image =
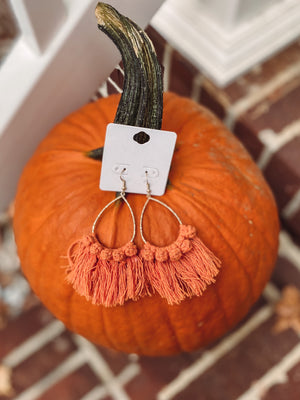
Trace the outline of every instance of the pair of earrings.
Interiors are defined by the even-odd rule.
[[[146,175],[147,199],[142,210],[139,224],[141,237],[144,243],[143,247],[139,252],[134,242],[136,231],[136,224],[132,209],[126,198],[126,182],[122,175],[123,171],[120,176],[122,184],[120,195],[107,204],[99,213],[94,221],[91,234],[87,235],[73,243],[70,247],[68,253],[69,265],[67,269],[67,280],[73,287],[75,291],[96,305],[113,306],[122,305],[128,300],[138,300],[141,296],[150,295],[156,292],[170,304],[178,304],[187,297],[200,296],[209,284],[213,283],[221,265],[220,261],[204,244],[196,235],[196,229],[192,226],[183,224],[174,210],[165,203],[152,196],[149,182]],[[133,232],[131,240],[120,248],[114,249],[105,247],[97,238],[95,234],[96,225],[105,210],[118,200],[123,200],[129,209],[133,224]],[[143,219],[147,206],[151,200],[170,210],[179,223],[179,234],[175,242],[168,246],[162,247],[155,246],[145,239],[143,232]]]

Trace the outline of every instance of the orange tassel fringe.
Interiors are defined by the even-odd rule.
[[[137,248],[131,241],[121,248],[115,249],[109,249],[100,244],[94,235],[88,235],[70,245],[68,255],[69,265],[67,269],[67,275],[66,279],[73,287],[76,292],[97,305],[111,306],[122,305],[129,299],[136,300],[143,295],[145,280],[142,263],[140,259],[137,255]]]
[[[103,246],[94,235],[88,235],[70,245],[68,254],[69,264],[67,271],[67,281],[73,286],[74,290],[96,305],[113,306],[122,305],[128,300],[136,300],[142,296],[156,292],[170,304],[177,304],[188,297],[201,295],[210,284],[214,282],[222,263],[203,243],[196,235],[196,230],[193,226],[180,225],[180,232],[176,241],[168,247],[156,247],[146,242],[138,257],[136,246],[131,242],[118,249],[110,249]]]
[[[180,232],[176,242],[169,246],[165,247],[156,247],[147,242],[140,254],[145,268],[146,278],[153,290],[159,293],[161,297],[165,298],[170,305],[179,303],[187,297],[202,295],[207,286],[215,281],[215,277],[218,273],[221,266],[221,262],[203,243],[196,235],[196,230],[193,226],[180,225]]]

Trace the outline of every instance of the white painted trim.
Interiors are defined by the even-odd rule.
[[[242,23],[246,21],[250,21],[254,17],[261,14],[268,8],[272,6],[275,2],[286,1],[284,0],[221,0],[187,0],[191,2],[196,2],[200,4],[203,11],[224,29],[229,31],[233,29]]]
[[[56,123],[89,100],[99,85],[110,74],[120,57],[115,47],[105,36],[98,31],[94,11],[97,1],[93,0],[64,0],[67,10],[67,17],[63,25],[52,35],[52,39],[43,53],[39,54],[32,50],[25,38],[21,35],[2,65],[0,71],[0,211],[5,209],[14,196],[17,182],[23,167],[40,141]],[[114,6],[122,13],[130,17],[143,27],[147,24],[164,0],[141,1],[137,0],[111,0],[107,1]]]
[[[45,49],[64,22],[66,18],[66,8],[63,0],[51,0],[51,2],[43,0],[33,2],[32,0],[11,0],[12,8],[21,28],[23,37],[26,42],[31,48],[35,52],[38,54],[44,51]]]
[[[281,1],[269,7],[267,11],[229,31],[222,27],[206,14],[200,3],[194,0],[190,0],[189,4],[180,0],[167,0],[152,20],[152,24],[169,43],[212,79],[217,85],[224,86],[257,63],[263,60],[297,37],[300,33],[300,0],[289,0]]]

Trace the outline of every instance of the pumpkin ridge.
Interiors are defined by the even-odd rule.
[[[217,231],[223,239],[223,242],[227,244],[227,246],[231,249],[232,253],[239,263],[243,268],[244,273],[247,275],[247,279],[249,280],[249,287],[251,288],[252,292],[252,298],[254,299],[255,297],[253,293],[252,283],[251,282],[248,273],[244,264],[237,255],[236,252],[232,246],[232,245],[224,236],[218,229]],[[218,214],[212,209],[209,209],[207,206],[203,205],[208,209],[209,213],[209,214],[213,214],[217,216],[218,217],[217,219],[221,221],[222,227],[226,228],[230,235],[230,237],[234,237],[234,232],[225,224],[225,220]],[[216,226],[215,225],[213,221],[208,216],[206,212],[201,208],[197,209],[207,221],[208,220],[212,227]],[[241,217],[243,216],[239,214],[237,214]]]
[[[33,237],[36,237],[36,235],[43,227],[44,229],[45,220],[49,218],[52,215],[57,213],[55,211],[51,211],[51,213],[47,214],[47,216],[33,232],[31,232]],[[30,246],[26,245],[22,257],[23,260],[26,260],[29,250],[31,249]],[[28,235],[28,241],[32,242],[32,240]],[[42,274],[40,274],[39,273],[38,278],[41,278]]]
[[[255,223],[255,221],[253,221],[253,227],[255,227],[255,229],[262,237],[266,243],[271,249],[272,247],[272,246],[267,237],[265,233],[260,230]],[[224,201],[222,197],[219,198],[211,196],[211,194],[210,193],[209,197],[212,197],[214,201],[219,201],[225,208],[230,209],[231,207]],[[211,214],[212,212],[216,215],[223,220],[222,221],[223,224],[224,222],[224,220],[222,218],[222,215],[216,213],[216,211],[212,209],[207,207],[206,203],[202,203],[203,206],[207,208]],[[235,209],[235,213],[242,219],[246,221],[244,222],[248,222],[248,218],[239,211],[241,210]],[[199,206],[199,204],[195,203],[195,206]],[[201,200],[201,198],[199,201],[200,204]],[[199,210],[201,210],[200,207]]]
[[[229,323],[229,319],[225,310],[225,308],[223,304],[222,297],[220,294],[218,289],[218,285],[213,285],[212,288],[215,295],[217,299],[217,303],[219,307],[222,312],[224,322],[225,330],[229,330],[232,324]]]
[[[224,241],[230,249],[232,253],[238,262],[241,266],[245,276],[248,282],[249,290],[250,288],[250,294],[249,292],[252,301],[256,300],[256,296],[255,298],[254,293],[252,282],[248,271],[245,265],[241,260],[236,253],[236,252],[228,240],[224,237],[223,233],[220,232],[221,237],[223,237]],[[230,237],[234,237],[234,236],[228,227],[223,223],[224,221],[222,220],[223,225],[221,226],[225,226],[230,234]],[[201,213],[212,223],[211,221],[204,212]]]
[[[192,316],[192,320],[195,321],[197,320],[196,314],[194,308],[192,301],[191,303],[190,300],[191,299],[187,299],[184,301],[189,301],[190,303],[189,312],[190,312]],[[190,343],[187,343],[187,347],[186,345],[181,346],[183,351],[188,352],[186,351],[190,351]],[[201,328],[197,333],[200,337],[201,334],[201,339],[203,336],[203,332]],[[173,320],[178,317],[177,316],[175,312],[174,314],[174,318],[171,319]],[[173,318],[173,316],[172,310],[169,306],[169,310],[171,313]],[[180,341],[184,343],[184,340],[182,340]]]
[[[231,252],[234,256],[238,262],[243,268],[242,268],[245,275],[249,283],[249,287],[251,291],[251,296],[254,301],[255,298],[254,293],[252,285],[249,274],[244,264],[237,255],[231,244],[229,242],[219,230],[216,231],[220,234],[219,235],[224,239],[223,241],[228,245],[226,246],[230,248]],[[209,222],[212,227],[216,226],[213,222],[201,208],[198,208],[199,211],[205,219]],[[230,229],[224,224],[224,220],[222,218],[222,226],[226,227],[229,233],[230,233],[230,237],[234,237],[234,235]],[[201,230],[199,230],[199,234],[201,238]],[[212,209],[208,209],[208,210],[211,214]]]
[[[38,290],[42,285],[40,284],[41,280],[43,277],[43,269],[44,265],[39,258],[39,273],[37,274],[37,278],[35,282],[34,293],[43,301],[41,302],[45,305],[45,301],[43,297],[38,294]],[[67,303],[72,304],[72,299],[74,299],[74,295],[75,293],[70,286],[67,293],[69,295],[64,299]],[[70,315],[76,315],[76,311],[74,314],[69,312],[65,311],[63,319],[68,322],[71,318],[70,319]],[[26,246],[26,250],[23,256],[24,264],[28,264],[26,263],[26,259],[28,256],[28,251],[30,248],[30,246]],[[44,228],[44,221],[41,226],[34,232],[33,237],[35,237],[38,232]],[[59,261],[54,267],[55,268],[63,268],[66,266],[59,265]],[[52,212],[51,214],[55,213],[56,212]],[[55,314],[55,311],[52,312]],[[65,283],[62,284],[65,285]]]
[[[251,296],[254,302],[257,300],[257,296],[254,293],[253,283],[252,282],[251,277],[248,270],[245,265],[240,259],[237,255],[234,249],[228,240],[225,239],[223,234],[221,233],[220,233],[223,238],[225,243],[229,246],[232,251],[232,253],[238,261],[242,267],[243,271],[247,277],[249,282],[249,287],[251,291]],[[262,238],[264,243],[268,243],[266,244],[271,248],[273,247],[270,243],[266,238],[266,235],[263,233],[254,225],[257,233],[259,233]],[[230,227],[225,224],[225,219],[224,221],[222,217],[218,217],[221,218],[222,226],[223,227],[225,227],[230,234],[230,237],[235,237],[234,233],[235,232],[231,231]],[[204,217],[210,221],[212,226],[214,226],[214,225],[203,210],[199,208],[198,210]],[[205,206],[208,210],[210,214],[214,213],[215,215],[219,215],[212,209],[208,208],[206,203]],[[238,216],[239,215],[242,219],[244,216],[236,210],[235,210]],[[257,241],[260,243],[263,241]]]
[[[219,234],[223,239],[223,241],[231,251],[231,252],[241,266],[247,281],[248,281],[250,292],[250,294],[253,301],[255,299],[252,282],[250,278],[250,276],[244,264],[240,259],[236,253],[236,252],[230,243],[219,230],[217,230]],[[216,226],[215,225],[212,221],[202,209],[199,209],[199,211],[205,219],[209,222],[212,227]],[[229,233],[230,233],[230,237],[233,237],[231,230],[223,223],[224,221],[222,220],[223,225],[222,226],[227,228]],[[214,289],[218,289],[216,285],[214,285]],[[201,231],[199,232],[200,236],[201,236]],[[213,210],[209,210],[210,213]]]
[[[129,322],[132,328],[132,336],[134,337],[135,343],[138,349],[138,353],[144,354],[145,353],[145,349],[143,345],[142,345],[140,341],[139,334],[136,333],[136,321],[134,317],[133,319],[131,307],[129,307],[128,310],[128,314],[127,314],[129,318]]]
[[[71,116],[62,121],[65,123],[69,128],[69,126],[74,127],[84,133],[89,136],[88,137],[92,136],[93,132],[89,131],[88,129],[83,126],[81,121],[81,125],[76,121],[74,120],[74,116]],[[87,120],[91,118],[86,118],[88,117],[88,113],[83,113],[83,114]],[[91,125],[94,125],[94,121],[90,120]],[[108,118],[107,119],[107,123],[109,123],[110,122]],[[99,118],[100,120],[100,116],[99,114]],[[104,114],[103,112],[102,114]],[[85,120],[84,122],[86,122]],[[100,111],[100,108],[99,109]],[[100,115],[100,112],[99,113]]]
[[[183,191],[179,189],[176,184],[173,184],[173,190],[178,190],[178,194],[187,199],[190,204],[193,204],[194,207],[204,215],[203,207],[207,208],[210,214],[213,212],[217,217],[222,219],[222,223],[224,221],[222,215],[217,213],[216,210],[220,208],[216,207],[212,209],[208,207],[206,202],[202,198],[197,199],[197,203],[193,198],[188,198],[187,194]],[[209,195],[205,194],[204,195],[214,200],[214,202],[218,201],[224,208],[231,209],[231,206],[224,201],[224,197],[220,196],[219,197],[213,196],[209,191]],[[254,224],[256,231],[262,236],[269,247],[272,248],[272,245],[266,235]],[[240,218],[246,222],[248,222],[248,218],[244,215],[243,215],[239,209],[235,209],[235,213],[240,216]],[[197,193],[200,193],[200,190],[190,186],[188,187],[193,190]],[[176,208],[176,206],[173,207]]]
[[[37,155],[36,154],[37,158],[36,157],[35,162],[38,161],[38,156],[42,156],[54,154],[52,155],[63,155],[63,153],[66,153],[66,155],[70,155],[71,152],[74,155],[76,155],[87,158],[83,155],[84,151],[85,150],[83,150],[68,148],[61,149],[57,148],[58,149],[50,149],[52,150],[46,149],[41,149]],[[95,162],[96,162],[98,166],[98,162],[92,159],[88,159],[88,161]],[[80,159],[79,157],[78,162]]]
[[[102,99],[98,99],[96,102],[92,103],[92,104],[96,106],[97,110],[97,113],[99,113],[99,115],[97,115],[98,119],[102,121],[102,119],[105,125],[106,123],[106,125],[112,122],[111,114],[112,110],[110,108],[109,112],[109,116],[108,113],[104,111],[102,107],[97,107],[101,101]],[[84,110],[83,115],[86,119],[86,120],[90,122],[91,125],[95,126],[95,128],[99,128],[97,127],[99,126],[95,125],[95,119],[93,120],[87,110]],[[87,131],[90,136],[91,132]],[[118,97],[116,97],[116,100],[118,100]],[[115,110],[116,112],[117,107],[114,108],[116,108]]]
[[[104,123],[107,124],[113,121],[111,117],[117,110],[118,103],[120,99],[121,95],[119,94],[112,94],[110,97],[111,100],[115,100],[114,102],[114,106],[109,108],[109,109],[101,107],[100,108],[100,103],[102,103],[104,98],[100,98],[95,101],[96,102],[88,103],[91,104],[97,108],[97,113],[99,113],[99,116],[97,116],[100,120],[100,116],[104,118]],[[83,115],[94,125],[95,120],[91,118],[91,116],[89,113],[91,107],[85,107],[83,111]],[[111,109],[114,107],[114,110]],[[94,117],[95,119],[95,114]]]
[[[172,325],[172,320],[170,316],[169,310],[169,306],[167,305],[165,305],[164,309],[166,318],[163,320],[168,323],[166,324],[168,325],[170,330],[173,335],[174,341],[173,339],[173,343],[176,345],[177,351],[178,352],[179,352],[183,350],[183,347],[180,341],[176,331],[173,324]]]
[[[108,333],[107,325],[106,322],[104,312],[102,307],[97,307],[98,311],[99,309],[99,314],[101,314],[102,325],[101,326],[103,330],[103,336],[105,336],[107,342],[110,347],[114,349],[115,348],[116,348],[115,344],[113,343],[109,334]]]
[[[32,237],[39,237],[38,232],[44,230],[46,224],[48,219],[51,219],[51,216],[57,215],[57,213],[61,212],[61,206],[64,210],[65,205],[65,201],[61,200],[60,204],[58,203],[54,203],[56,204],[52,206],[51,212],[49,208],[49,212],[44,216],[42,220],[40,220],[38,225],[36,225],[35,230],[31,232],[31,237],[28,236],[28,241],[32,242]],[[27,258],[29,253],[28,253],[31,248],[31,246],[26,245],[23,250],[23,255],[22,257],[25,262]],[[36,287],[40,287],[40,281],[42,278],[42,273],[39,273],[36,280]],[[44,263],[40,262],[40,268],[42,268]],[[57,266],[59,267],[63,267],[65,266],[59,265]]]
[[[106,312],[105,313],[106,309],[104,306],[93,306],[98,308],[96,309],[101,309],[103,326],[104,333],[107,341],[110,344],[111,348],[116,350],[117,351],[122,351],[118,344],[118,340],[114,338],[114,336],[115,335],[111,334],[111,327],[110,329],[111,324],[109,323],[109,319]],[[124,307],[122,306],[116,306],[119,307]]]
[[[215,115],[205,108],[199,104],[192,101],[190,98],[182,96],[181,99],[183,109],[186,106],[189,111],[186,115],[186,119],[180,121],[181,125],[177,129],[182,135],[182,130],[188,122],[192,120],[194,121],[198,119],[202,119],[203,115],[207,119],[209,118],[213,120],[213,122],[223,129],[223,126],[220,120]],[[168,93],[164,93],[164,99],[169,97],[169,94],[176,96],[176,97],[172,97],[170,102],[163,104],[164,108],[163,119],[163,129],[166,122],[164,119],[164,115],[170,112],[167,107],[173,108],[177,106],[176,101],[177,95],[171,92],[166,92]],[[211,129],[214,134],[216,133],[212,130],[216,127],[209,127],[209,132]],[[192,111],[189,109],[192,104],[194,109]],[[201,133],[201,124],[199,124],[199,130]],[[199,116],[199,112],[201,113]]]
[[[44,229],[46,222],[50,217],[57,214],[59,210],[55,209],[49,209],[49,211],[43,220],[40,220],[38,225],[37,225],[35,230],[30,233],[34,236],[36,236],[39,231],[43,229]],[[25,252],[23,254],[25,260],[27,255],[30,248],[30,246],[25,246],[26,248]],[[60,204],[54,203],[56,204],[52,207],[58,207],[62,205],[65,206],[65,203],[63,202]],[[28,241],[29,239],[31,241],[32,239],[28,237]]]
[[[73,322],[73,318],[71,318],[75,315],[76,317],[76,309],[74,314],[74,301],[75,293],[76,293],[73,289],[71,292],[70,290],[70,295],[68,298],[68,302],[67,304],[69,305],[70,311],[69,313],[66,313],[66,317],[64,321],[64,323],[71,331],[74,330],[76,325]]]
[[[105,337],[107,342],[111,348],[116,349],[117,349],[117,347],[112,339],[111,335],[109,334],[109,330],[107,326],[107,322],[105,313],[102,307],[98,306],[93,306],[96,307],[100,311],[102,318],[102,322],[103,334]]]

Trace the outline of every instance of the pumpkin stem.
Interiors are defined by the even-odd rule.
[[[157,129],[161,129],[163,104],[163,87],[161,66],[158,61],[152,42],[144,31],[128,18],[122,15],[110,5],[100,2],[97,6],[95,12],[98,24],[98,28],[106,34],[115,44],[121,54],[124,67],[124,80],[123,91],[113,123]],[[102,153],[98,148],[85,154],[89,157],[96,159],[101,159]]]

